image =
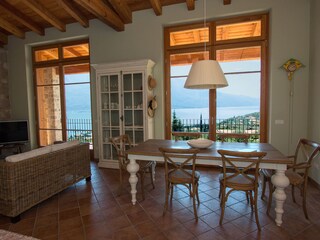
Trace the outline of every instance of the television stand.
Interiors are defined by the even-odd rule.
[[[0,154],[1,158],[3,158],[10,155],[21,153],[23,152],[23,148],[25,145],[25,143],[11,143],[9,144],[0,144]],[[3,154],[3,150],[7,151]]]

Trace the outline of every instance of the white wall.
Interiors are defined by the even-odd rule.
[[[307,135],[308,96],[309,82],[309,28],[310,0],[261,0],[257,1],[247,0],[232,1],[232,5],[223,5],[223,0],[208,0],[207,5],[207,18],[211,20],[229,16],[236,16],[245,14],[270,11],[270,55],[269,62],[270,68],[269,75],[270,79],[269,88],[269,141],[285,154],[292,153],[299,138]],[[86,29],[77,24],[68,25],[65,34],[53,28],[46,30],[46,36],[39,36],[33,33],[27,34],[26,39],[22,40],[15,37],[10,37],[8,47],[9,76],[12,112],[13,117],[33,117],[32,73],[28,70],[32,59],[26,53],[30,53],[30,45],[70,38],[88,36],[90,40],[91,64],[98,63],[149,58],[156,62],[154,75],[158,83],[155,93],[159,104],[155,118],[155,137],[164,138],[164,115],[163,80],[164,76],[163,63],[163,26],[199,21],[203,21],[203,0],[197,0],[195,11],[188,11],[185,3],[172,6],[164,7],[162,16],[155,16],[151,9],[133,13],[133,23],[126,25],[124,32],[117,32],[97,20],[90,21],[90,27]],[[285,71],[279,68],[288,58],[297,58],[306,66],[297,71],[294,76],[293,116],[292,121],[293,127],[292,138],[289,140],[289,84]],[[275,125],[274,120],[284,120],[284,125]],[[26,89],[30,90],[28,94]]]
[[[311,29],[310,46],[310,74],[309,97],[309,116],[308,137],[315,141],[320,142],[320,125],[319,127],[320,119],[320,105],[319,107],[320,99],[320,45],[319,47],[320,39],[320,5],[320,1],[316,0],[311,0],[311,24],[310,31]],[[313,163],[310,173],[311,177],[320,184],[320,161],[319,156]]]

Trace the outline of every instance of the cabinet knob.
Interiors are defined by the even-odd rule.
[[[121,115],[120,120],[123,121],[123,116],[122,117]]]

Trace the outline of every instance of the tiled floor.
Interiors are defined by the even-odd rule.
[[[121,196],[117,196],[118,180],[118,170],[100,169],[92,162],[92,182],[83,181],[42,203],[23,214],[20,222],[16,224],[11,224],[9,218],[0,215],[0,228],[42,239],[74,239],[78,240],[85,239],[112,239],[131,240],[135,239],[156,240],[164,239],[179,240],[198,239],[202,240],[211,239],[319,239],[320,233],[320,191],[310,184],[308,191],[308,206],[310,221],[305,220],[301,206],[293,203],[289,194],[285,206],[284,224],[278,228],[273,221],[275,213],[273,209],[270,217],[265,214],[266,206],[266,201],[259,201],[259,217],[262,231],[258,233],[254,217],[243,193],[232,194],[228,202],[223,225],[219,225],[220,211],[218,193],[218,170],[211,168],[200,168],[201,177],[200,190],[201,203],[198,208],[199,221],[195,222],[191,202],[185,187],[175,188],[174,199],[170,210],[163,217],[164,188],[163,168],[157,165],[156,180],[156,188],[153,190],[147,177],[146,182],[146,198],[143,202],[138,194],[138,203],[134,206],[130,203],[129,184]],[[299,195],[296,199],[301,203]]]

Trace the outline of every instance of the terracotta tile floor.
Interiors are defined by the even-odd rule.
[[[92,182],[82,181],[29,210],[23,214],[20,222],[12,225],[9,218],[0,215],[0,228],[42,239],[74,239],[78,240],[85,239],[120,239],[124,240],[145,239],[159,240],[164,239],[179,240],[198,239],[202,240],[209,239],[313,239],[319,239],[320,231],[320,191],[310,184],[308,191],[308,206],[310,221],[305,219],[302,210],[301,205],[293,203],[289,193],[285,205],[284,223],[281,227],[277,227],[274,222],[275,211],[273,209],[270,216],[265,215],[266,201],[259,200],[259,217],[262,231],[258,233],[254,217],[243,193],[237,192],[231,194],[227,206],[223,226],[219,225],[220,211],[218,193],[219,185],[217,180],[219,171],[213,168],[198,168],[201,174],[200,191],[201,203],[198,208],[199,221],[195,222],[193,213],[192,204],[185,187],[176,187],[172,204],[169,211],[163,217],[164,189],[164,181],[163,170],[162,166],[157,166],[156,179],[156,187],[153,191],[149,178],[146,178],[146,199],[142,202],[141,195],[137,194],[138,202],[134,207],[130,202],[131,198],[129,184],[120,196],[117,196],[118,182],[118,171],[109,169],[99,169],[96,164],[92,162]],[[297,199],[299,203],[301,199],[297,193]]]

